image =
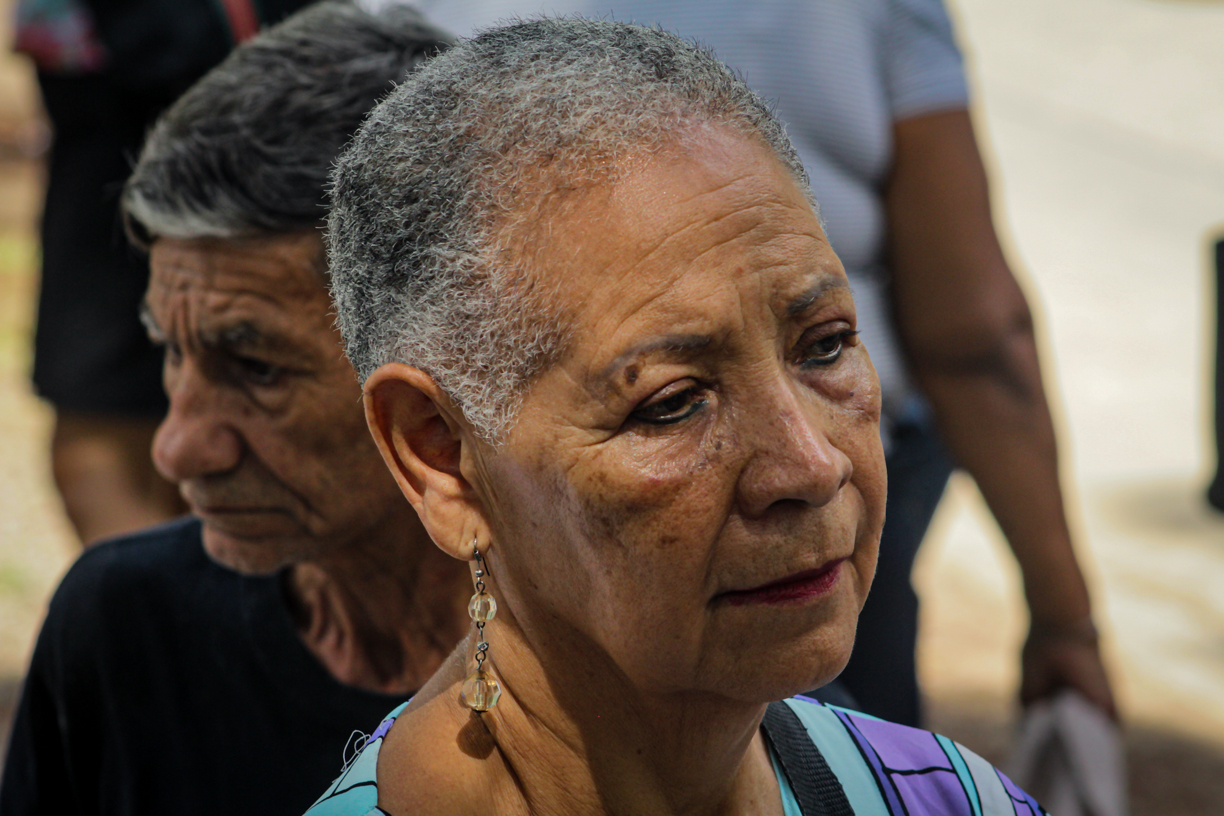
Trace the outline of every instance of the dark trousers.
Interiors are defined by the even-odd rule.
[[[898,723],[919,726],[921,711],[915,659],[918,621],[918,599],[910,580],[912,565],[954,466],[933,429],[909,424],[894,432],[893,446],[887,460],[888,486],[886,516],[875,580],[860,618],[854,651],[847,667],[837,681],[853,697],[859,711]]]

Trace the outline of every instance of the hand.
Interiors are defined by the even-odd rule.
[[[1026,706],[1066,688],[1073,688],[1117,722],[1118,714],[1110,683],[1100,655],[1097,634],[1090,620],[1084,620],[1080,625],[1063,628],[1033,626],[1023,648],[1021,659],[1022,668],[1021,701]]]

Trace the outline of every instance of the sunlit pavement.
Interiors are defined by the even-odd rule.
[[[1145,0],[952,0],[974,78],[979,126],[990,155],[1000,222],[1047,333],[1046,375],[1060,407],[1066,480],[1077,503],[1081,546],[1090,560],[1100,616],[1131,735],[1132,762],[1158,765],[1155,775],[1137,775],[1137,814],[1224,813],[1224,516],[1209,514],[1200,497],[1212,460],[1209,442],[1207,342],[1211,291],[1204,249],[1213,224],[1224,230],[1224,3]],[[1018,651],[1025,624],[1016,571],[971,482],[956,478],[919,562],[918,582],[925,602],[921,662],[933,723],[997,759],[1005,757]],[[29,395],[25,374],[32,287],[29,235],[34,169],[0,157],[0,703],[12,698],[47,596],[75,551],[53,494],[45,461],[49,414]],[[11,107],[23,73],[12,71],[13,58],[0,56],[0,108]]]
[[[1091,562],[1098,606],[1125,713],[1137,729],[1153,727],[1224,747],[1224,516],[1208,511],[1200,496],[1215,458],[1210,447],[1209,350],[1214,286],[1207,263],[1207,237],[1224,232],[1224,3],[1141,0],[952,0],[975,82],[978,127],[987,144],[994,177],[997,216],[1046,330],[1046,376],[1059,403],[1066,480],[1078,502],[1080,544]],[[1015,661],[1025,624],[1016,571],[971,482],[956,480],[922,555],[918,579],[925,603],[921,667],[936,721],[959,700],[978,700],[984,711],[1009,696],[1017,682]]]

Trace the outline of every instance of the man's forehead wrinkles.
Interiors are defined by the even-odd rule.
[[[323,334],[330,325],[330,318],[302,308],[290,309],[283,303],[252,297],[250,293],[213,292],[201,298],[190,298],[178,305],[164,302],[157,303],[169,329],[163,329],[157,318],[157,309],[150,307],[147,312],[148,322],[160,335],[170,331],[182,341],[213,349],[294,346],[307,334],[316,331]],[[270,301],[275,308],[266,307]]]
[[[290,308],[290,304],[302,304],[314,299],[303,293],[281,287],[269,286],[265,289],[252,287],[248,285],[227,286],[214,284],[215,276],[210,276],[205,280],[200,280],[205,276],[198,274],[185,276],[175,275],[169,281],[161,276],[154,277],[150,289],[159,289],[170,296],[201,296],[206,312],[223,313],[233,309],[235,303],[247,299],[275,307],[279,310]],[[232,272],[228,274],[236,278],[240,276]]]
[[[196,290],[247,296],[274,303],[286,300],[308,300],[326,293],[326,285],[313,269],[305,271],[283,259],[254,257],[237,252],[227,252],[215,254],[176,251],[172,250],[155,255],[153,284],[174,293]]]

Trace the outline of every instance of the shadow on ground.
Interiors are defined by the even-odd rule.
[[[1127,727],[1125,734],[1132,816],[1218,816],[1224,812],[1224,748],[1147,724],[1135,724]],[[928,701],[929,728],[959,741],[995,764],[1005,764],[1009,752],[1015,721],[1013,712],[1003,704]]]

